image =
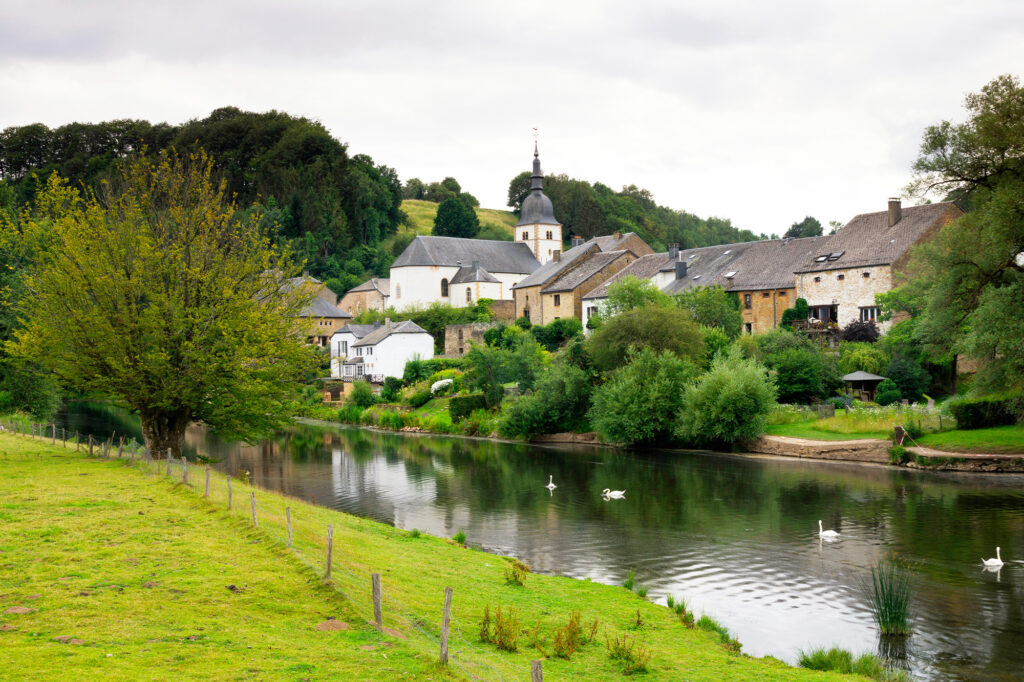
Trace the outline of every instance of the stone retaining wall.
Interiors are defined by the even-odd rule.
[[[866,439],[843,441],[817,441],[779,436],[763,436],[747,445],[746,450],[754,453],[817,459],[889,464],[888,446],[890,442],[876,439]]]

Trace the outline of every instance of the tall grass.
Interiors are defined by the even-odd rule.
[[[879,657],[870,653],[864,653],[856,657],[849,651],[835,647],[828,649],[820,648],[800,652],[798,666],[812,670],[836,672],[846,674],[856,674],[861,675],[884,682],[902,682],[909,679],[905,671],[889,669]]]
[[[910,572],[907,567],[894,560],[886,561],[882,560],[872,567],[870,586],[867,594],[871,611],[882,635],[910,635],[909,605],[912,589]]]

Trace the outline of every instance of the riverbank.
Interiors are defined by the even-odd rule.
[[[189,465],[187,485],[177,464],[168,478],[162,461],[149,466],[150,475],[123,461],[97,459],[37,440],[3,434],[0,438],[4,500],[0,513],[10,533],[5,543],[8,557],[3,588],[2,616],[0,663],[24,677],[79,678],[92,676],[152,679],[169,676],[280,679],[499,677],[525,678],[530,659],[542,659],[547,678],[619,679],[626,663],[609,655],[608,645],[617,641],[641,658],[648,652],[648,679],[854,679],[792,668],[772,659],[753,659],[731,652],[715,633],[688,628],[673,612],[623,589],[552,576],[526,575],[525,586],[515,585],[511,561],[419,533],[404,531],[233,482],[233,509],[227,510],[227,480],[211,472],[210,498],[205,498],[204,470]],[[518,652],[503,652],[478,638],[485,605],[493,617],[498,606],[515,609],[519,630]],[[556,630],[565,627],[573,610],[580,610],[584,640],[596,619],[595,638],[566,660],[554,657]],[[451,671],[435,663],[443,587],[454,587]],[[364,623],[373,617],[369,577],[375,572],[382,574],[384,635]],[[326,527],[333,525],[333,578],[324,581]],[[293,524],[293,549],[287,549],[286,507]],[[255,495],[259,527],[251,523],[250,493]]]

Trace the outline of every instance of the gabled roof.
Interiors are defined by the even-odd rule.
[[[666,263],[670,262],[669,256],[667,252],[649,254],[641,257],[631,263],[583,297],[583,299],[598,299],[607,297],[607,290],[610,285],[621,280],[628,275],[641,279],[650,279],[656,275]]]
[[[315,297],[299,314],[300,317],[321,318],[353,318],[351,314],[327,302],[319,297]]]
[[[390,296],[390,280],[387,278],[378,278],[374,277],[348,291],[347,293],[367,291],[376,291],[385,296]]]
[[[425,330],[412,321],[403,321],[401,322],[387,323],[368,334],[358,341],[352,346],[372,346],[393,335],[398,334],[410,334],[417,333],[430,334]]]
[[[687,274],[679,279],[674,279],[662,289],[671,294],[679,293],[691,287],[714,286],[728,287],[730,283],[724,274],[736,271],[736,263],[756,241],[737,244],[729,244],[683,250],[679,251],[677,260],[687,264]],[[675,270],[675,262],[670,262],[661,268],[661,271]]]
[[[500,280],[495,277],[477,263],[477,267],[469,266],[462,266],[448,284],[459,284],[477,282],[483,282],[500,283]]]
[[[796,273],[825,271],[855,267],[890,265],[896,261],[930,229],[936,226],[948,210],[956,207],[951,201],[920,206],[902,208],[900,220],[890,227],[887,211],[868,213],[858,215],[817,247],[815,253],[793,268]],[[816,260],[822,256],[841,254],[832,259]]]
[[[490,273],[533,273],[540,265],[527,243],[432,236],[417,236],[393,263],[391,268],[413,266],[454,266],[461,267],[477,261]]]
[[[843,376],[842,381],[881,381],[885,379],[885,377],[880,376],[863,371],[857,371]]]
[[[590,254],[600,252],[600,247],[594,239],[565,251],[558,261],[550,261],[542,265],[531,274],[514,285],[513,289],[542,285],[556,277],[577,260]]]
[[[602,251],[613,251],[622,250],[627,248],[626,242],[632,237],[642,240],[636,233],[632,232],[626,233],[619,233],[617,238],[615,234],[598,236],[588,241],[597,243]]]
[[[540,291],[542,293],[553,293],[567,291],[572,291],[615,261],[632,252],[624,250],[592,254],[577,267],[572,269]]]
[[[349,323],[333,333],[332,336],[344,333],[351,333],[358,339],[362,339],[368,334],[381,327],[381,324],[357,324]]]
[[[811,254],[816,253],[829,238],[825,237],[809,237],[762,241],[751,243],[744,253],[729,266],[735,273],[725,288],[735,291],[742,291],[795,288],[794,272]]]

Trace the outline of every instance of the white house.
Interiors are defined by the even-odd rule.
[[[434,341],[432,336],[412,321],[394,322],[388,320],[382,325],[347,325],[332,337],[331,348],[332,377],[348,380],[362,378],[379,383],[386,377],[402,377],[407,361],[414,359],[429,359],[434,357]]]

